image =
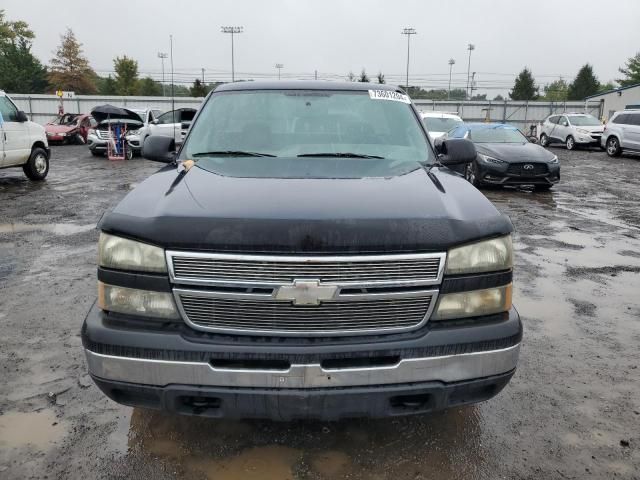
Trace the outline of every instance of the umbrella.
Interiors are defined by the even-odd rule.
[[[140,122],[140,116],[134,112],[130,110],[123,108],[113,106],[108,104],[106,105],[98,106],[94,108],[91,112],[91,114],[98,123],[100,123],[107,119],[113,119],[134,120]]]

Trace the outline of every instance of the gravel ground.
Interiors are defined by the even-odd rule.
[[[601,152],[554,149],[561,161],[563,181],[548,193],[519,190],[490,190],[485,193],[516,225],[515,303],[522,316],[526,329],[518,371],[504,392],[487,403],[426,416],[386,420],[355,420],[336,423],[301,422],[288,424],[253,421],[227,421],[182,417],[120,406],[105,398],[87,377],[79,334],[81,322],[96,297],[96,224],[103,212],[117,203],[137,183],[159,167],[141,159],[120,163],[91,157],[85,147],[55,147],[48,181],[31,184],[18,169],[0,172],[0,478],[133,478],[148,479],[182,478],[262,480],[351,478],[364,479],[623,478],[640,479],[640,156],[611,159]]]

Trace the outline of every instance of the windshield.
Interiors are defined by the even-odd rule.
[[[578,116],[570,116],[569,119],[571,124],[575,126],[598,126],[602,125],[600,121],[596,118],[590,115],[582,115]]]
[[[524,143],[528,141],[525,136],[518,130],[514,128],[505,128],[501,126],[496,127],[471,129],[469,133],[469,139],[476,143]]]
[[[75,124],[78,117],[78,115],[76,114],[65,114],[57,117],[50,122],[50,124],[55,125],[69,126]]]
[[[198,158],[200,167],[230,172],[229,163],[247,163],[236,152],[253,152],[266,156],[250,160],[251,164],[287,165],[287,169],[301,170],[303,165],[315,164],[313,175],[318,175],[324,164],[338,177],[341,168],[352,170],[356,167],[346,165],[359,162],[378,167],[378,173],[384,175],[382,165],[395,169],[401,164],[419,167],[418,162],[429,164],[433,162],[433,153],[410,105],[399,101],[372,99],[367,91],[274,91],[259,91],[226,92],[215,95],[206,103],[192,128],[181,154],[181,159]],[[291,161],[283,162],[272,157],[291,159],[300,166],[294,168]],[[215,165],[207,159],[215,159]],[[206,152],[226,152],[210,154]]]
[[[463,122],[457,119],[453,118],[446,118],[428,117],[424,117],[423,120],[426,126],[428,131],[433,132],[447,132],[452,129],[463,123]]]

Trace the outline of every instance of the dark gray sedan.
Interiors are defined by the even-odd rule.
[[[466,178],[477,187],[489,185],[530,185],[541,190],[547,190],[560,180],[560,168],[558,157],[544,148],[532,142],[515,127],[507,124],[493,123],[466,123],[450,131],[446,137],[451,138],[467,138],[475,143],[477,151],[477,157],[475,161],[467,166],[464,172]]]

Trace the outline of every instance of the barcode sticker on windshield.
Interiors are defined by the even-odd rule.
[[[389,90],[368,90],[371,99],[380,100],[385,100],[396,101],[408,104],[412,103],[407,95],[397,92]]]

